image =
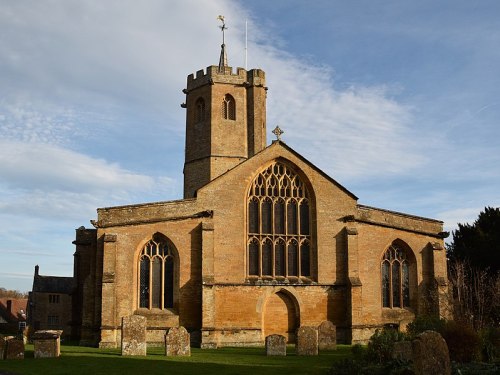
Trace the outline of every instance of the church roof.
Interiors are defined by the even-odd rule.
[[[69,277],[47,276],[36,275],[34,278],[33,287],[33,292],[51,293],[70,294],[74,291],[74,277]]]
[[[267,147],[271,147],[275,144],[279,144],[281,145],[290,152],[305,163],[312,167],[314,169],[320,174],[336,186],[354,199],[358,201],[358,197],[326,173],[319,168],[314,164],[297,152],[281,140],[277,140]]]
[[[2,317],[5,322],[21,321],[26,320],[26,316],[27,304],[28,300],[24,299],[0,298],[0,317]]]

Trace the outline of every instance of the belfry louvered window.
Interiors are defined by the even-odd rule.
[[[199,98],[196,100],[195,107],[195,122],[198,123],[199,123],[205,120],[206,115],[205,112],[205,100],[204,102],[203,98]]]
[[[248,198],[248,238],[247,242],[248,258],[248,266],[247,271],[249,276],[274,277],[286,277],[311,276],[311,219],[309,194],[305,185],[298,175],[288,166],[279,162],[275,162],[257,175],[251,186]]]
[[[392,244],[385,252],[381,263],[382,291],[382,307],[397,308],[409,307],[410,303],[410,267],[406,252],[402,247]]]
[[[156,308],[161,309],[174,307],[174,256],[172,246],[165,238],[157,234],[144,247],[139,258],[139,307],[151,309]]]
[[[226,94],[223,99],[222,104],[222,117],[223,119],[232,120],[236,120],[236,106],[234,98],[229,94]]]

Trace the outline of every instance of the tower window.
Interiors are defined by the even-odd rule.
[[[174,307],[174,275],[175,267],[173,247],[170,242],[157,233],[144,247],[139,258],[139,307],[150,309],[155,308],[162,309]]]
[[[60,301],[60,295],[56,294],[49,294],[49,303],[59,303]]]
[[[308,190],[297,174],[290,168],[284,164],[276,162],[258,174],[251,186],[248,198],[248,275],[252,276],[277,277],[286,277],[311,276],[311,223]]]
[[[405,250],[398,245],[392,244],[384,254],[381,264],[381,273],[382,283],[381,287],[382,291],[382,306],[389,308],[398,308],[409,307],[410,303],[410,282],[409,261]]]
[[[206,116],[205,102],[203,98],[199,98],[196,100],[195,107],[195,122],[198,123],[199,123],[205,120]]]
[[[230,95],[226,94],[223,99],[222,104],[222,117],[223,119],[232,120],[236,120],[236,107],[234,98]]]

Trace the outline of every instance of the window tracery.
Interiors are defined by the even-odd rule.
[[[311,220],[309,195],[305,185],[298,175],[288,166],[279,162],[274,162],[255,178],[250,189],[248,199],[248,267],[247,271],[249,276],[270,277],[288,277],[311,276],[311,239],[310,230]]]
[[[410,270],[408,257],[406,251],[400,246],[396,244],[392,244],[386,251],[383,256],[381,264],[382,290],[382,307],[397,308],[409,307],[410,303]]]
[[[156,308],[161,309],[170,308],[174,308],[174,271],[175,269],[173,247],[165,237],[155,235],[144,247],[139,257],[139,307],[150,309]]]
[[[222,117],[223,119],[232,120],[236,120],[236,106],[234,98],[229,94],[226,94],[223,99],[222,104]]]

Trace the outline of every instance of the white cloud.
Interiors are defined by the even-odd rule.
[[[311,65],[288,55],[273,51],[268,46],[261,58],[268,67],[267,72],[269,89],[268,102],[268,131],[272,130],[277,123],[285,132],[283,138],[289,145],[297,149],[330,174],[347,178],[367,178],[375,174],[379,176],[404,172],[407,173],[424,163],[426,159],[417,147],[419,137],[410,128],[412,113],[410,108],[399,103],[390,97],[391,91],[388,87],[371,87],[353,86],[341,89],[335,87],[332,71],[323,67]]]
[[[107,190],[114,194],[136,189],[142,189],[146,186],[150,186],[153,181],[151,177],[133,173],[123,169],[117,164],[111,164],[103,160],[95,158],[53,145],[49,145],[38,143],[29,143],[0,141],[0,173],[3,177],[2,182],[6,187],[43,191],[60,190],[74,192],[84,192],[91,193],[95,191]]]

